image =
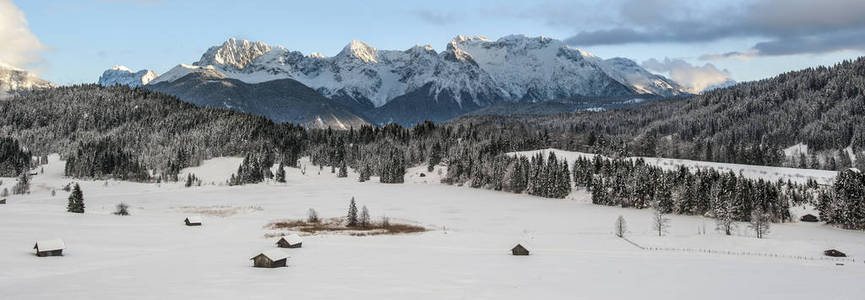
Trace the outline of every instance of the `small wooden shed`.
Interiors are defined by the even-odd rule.
[[[62,256],[62,253],[65,247],[65,243],[60,239],[53,239],[51,240],[43,240],[37,241],[33,248],[36,249],[36,255],[40,257],[53,256]]]
[[[201,226],[202,224],[202,218],[199,216],[189,216],[191,217],[187,217],[184,221],[186,226]]]
[[[518,256],[522,256],[529,255],[530,253],[528,249],[524,246],[522,244],[518,244],[511,249],[512,253],[512,255]]]
[[[0,199],[0,204],[6,204],[7,202],[8,201],[4,198],[5,199]]]
[[[286,253],[279,249],[272,249],[270,250],[264,251],[255,256],[250,259],[254,262],[254,267],[263,268],[267,268],[286,267],[287,260],[289,256]]]
[[[818,222],[819,220],[817,216],[810,214],[804,214],[800,219],[800,221],[805,222]]]
[[[846,254],[838,250],[834,249],[824,250],[824,255],[832,257],[846,257]]]
[[[282,236],[276,243],[277,246],[281,248],[301,248],[302,246],[302,238],[297,234],[291,234],[287,236]]]

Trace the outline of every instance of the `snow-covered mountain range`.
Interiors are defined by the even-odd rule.
[[[38,76],[28,71],[16,68],[0,62],[0,98],[4,98],[10,95],[18,92],[36,89],[47,88],[55,86],[54,84],[38,77]]]
[[[124,66],[120,65],[116,65],[111,68],[103,72],[98,81],[98,84],[105,86],[109,86],[119,84],[134,87],[145,85],[151,82],[151,81],[159,76],[156,72],[149,70],[142,70],[135,72]]]
[[[603,59],[551,38],[511,35],[492,41],[480,36],[457,36],[447,44],[445,51],[437,52],[430,45],[416,46],[406,50],[381,50],[359,41],[352,41],[332,58],[316,53],[307,55],[278,46],[232,38],[207,50],[198,61],[189,65],[181,64],[152,80],[150,84],[175,81],[191,73],[207,73],[211,76],[222,76],[252,84],[281,79],[293,79],[311,88],[377,123],[394,121],[405,123],[425,120],[445,120],[478,108],[502,102],[533,102],[580,97],[618,97],[632,95],[674,96],[686,93],[683,88],[671,80],[647,71],[629,59],[621,58]],[[123,70],[109,70],[102,76],[112,79],[111,83],[123,83],[114,74]]]

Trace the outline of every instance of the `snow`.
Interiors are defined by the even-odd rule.
[[[186,179],[188,175],[193,174],[204,184],[222,184],[226,183],[242,163],[244,157],[219,157],[214,159],[204,160],[199,166],[184,168],[178,174],[178,178],[182,181]]]
[[[773,182],[780,180],[801,183],[806,183],[810,178],[816,181],[820,184],[831,184],[839,172],[836,171],[764,166],[698,161],[679,159],[647,157],[630,157],[630,159],[642,158],[646,163],[658,166],[666,170],[676,170],[681,166],[687,167],[691,170],[704,169],[712,168],[720,172],[727,172],[731,171],[735,173],[751,179],[762,179]],[[542,153],[546,158],[549,152],[554,152],[558,158],[566,158],[571,167],[575,159],[581,156],[591,159],[596,155],[579,152],[566,151],[555,149],[545,149],[510,153],[513,155],[533,156],[537,153]]]
[[[303,240],[302,239],[298,234],[291,234],[287,235],[280,238],[283,239],[291,245],[294,245],[302,243]]]
[[[658,238],[651,230],[651,211],[591,205],[586,191],[576,190],[566,199],[551,199],[434,183],[381,184],[374,179],[360,184],[354,172],[342,179],[310,166],[305,175],[295,168],[286,168],[287,182],[237,186],[206,185],[185,189],[182,182],[154,184],[110,181],[80,181],[88,211],[83,214],[65,213],[66,193],[58,189],[73,179],[63,177],[63,163],[53,154],[43,174],[34,176],[32,194],[11,196],[0,212],[0,299],[263,299],[283,298],[288,289],[293,297],[312,299],[573,299],[742,299],[860,299],[865,292],[861,280],[865,275],[865,232],[840,229],[817,223],[773,224],[767,239],[757,239],[741,224],[733,237],[713,232],[713,220],[690,216],[671,216],[670,234]],[[386,215],[394,222],[417,224],[433,229],[425,233],[358,237],[333,233],[304,236],[304,247],[291,251],[291,261],[287,268],[269,269],[252,268],[250,256],[276,247],[263,226],[274,220],[304,218],[308,209],[314,207],[322,218],[344,216],[351,196],[370,209],[374,221]],[[55,236],[75,245],[61,257],[41,259],[32,254],[33,238]],[[193,229],[177,222],[187,215],[180,207],[237,209],[237,214],[207,215],[208,226]],[[629,239],[644,247],[670,248],[666,250],[643,250],[612,235],[613,223],[620,214],[627,220]],[[823,250],[836,248],[856,260],[837,267],[833,261],[819,259]],[[522,240],[532,244],[530,257],[513,257],[508,250]],[[130,205],[130,216],[113,216],[114,205],[122,201]],[[698,225],[706,227],[707,234],[696,234]],[[4,186],[14,184],[14,179],[2,178]]]
[[[272,261],[275,261],[289,258],[289,254],[279,249],[269,249],[264,251],[263,251],[258,255],[263,255],[268,258]]]
[[[37,241],[35,245],[38,249],[40,251],[48,251],[61,250],[65,248],[65,243],[60,239],[52,239],[50,240],[43,240]]]
[[[225,77],[225,75],[215,70],[214,66],[202,66],[204,67],[183,64],[179,64],[167,72],[157,77],[149,82],[149,84],[156,84],[162,82],[171,82],[179,79],[189,74],[196,72],[204,72],[215,75],[219,77]]]

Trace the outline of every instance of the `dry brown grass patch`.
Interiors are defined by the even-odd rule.
[[[342,218],[331,218],[329,219],[323,219],[319,222],[309,222],[302,220],[282,220],[272,222],[264,226],[265,229],[291,231],[301,232],[309,234],[326,233],[340,233],[355,236],[369,236],[389,234],[405,234],[423,232],[428,230],[425,227],[409,224],[391,222],[386,226],[379,223],[371,224],[367,226],[359,226],[347,227]],[[269,233],[264,236],[271,238],[284,235],[283,233]]]

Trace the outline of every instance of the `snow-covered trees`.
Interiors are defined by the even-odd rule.
[[[286,173],[284,168],[286,167],[284,165],[281,161],[278,165],[276,172],[274,175],[274,180],[277,182],[281,183],[285,183],[286,181]]]
[[[652,226],[653,231],[657,232],[658,236],[662,236],[667,233],[670,226],[670,220],[661,210],[657,209],[653,209],[652,220],[653,221]]]
[[[26,171],[21,173],[20,173],[15,184],[12,189],[12,194],[25,194],[29,193],[30,189],[30,175]]]
[[[345,161],[343,160],[340,165],[339,170],[337,176],[339,178],[344,178],[348,176],[347,166]]]
[[[316,210],[312,208],[311,207],[308,211],[307,216],[307,222],[310,223],[316,223],[320,222],[320,219]]]
[[[0,177],[13,177],[27,171],[30,167],[31,159],[30,161],[31,154],[22,150],[18,142],[14,138],[8,137],[0,137]]]
[[[200,186],[201,184],[201,180],[198,178],[197,178],[195,174],[191,173],[190,172],[187,176],[186,181],[184,185],[185,187]]]
[[[76,183],[73,187],[71,192],[68,198],[67,208],[67,212],[78,213],[84,213],[85,209],[84,199],[83,197],[83,193],[79,185]]]
[[[752,212],[750,221],[749,228],[754,231],[757,238],[763,238],[769,232],[770,226],[770,214],[763,212],[763,210],[758,208]]]
[[[865,177],[859,169],[848,169],[839,173],[831,190],[821,191],[818,195],[818,206],[821,220],[847,228],[854,229],[865,229]]]
[[[358,218],[358,225],[361,227],[368,227],[371,223],[370,215],[368,210],[366,206],[364,205],[361,210],[360,214]]]
[[[352,197],[349,205],[348,212],[346,218],[347,226],[352,227],[353,227],[358,225],[358,211],[354,197]]]
[[[230,185],[238,185],[258,183],[264,181],[265,178],[271,178],[273,175],[270,169],[274,163],[274,154],[265,150],[249,153],[248,153],[239,167],[237,172],[230,177],[229,182]]]

